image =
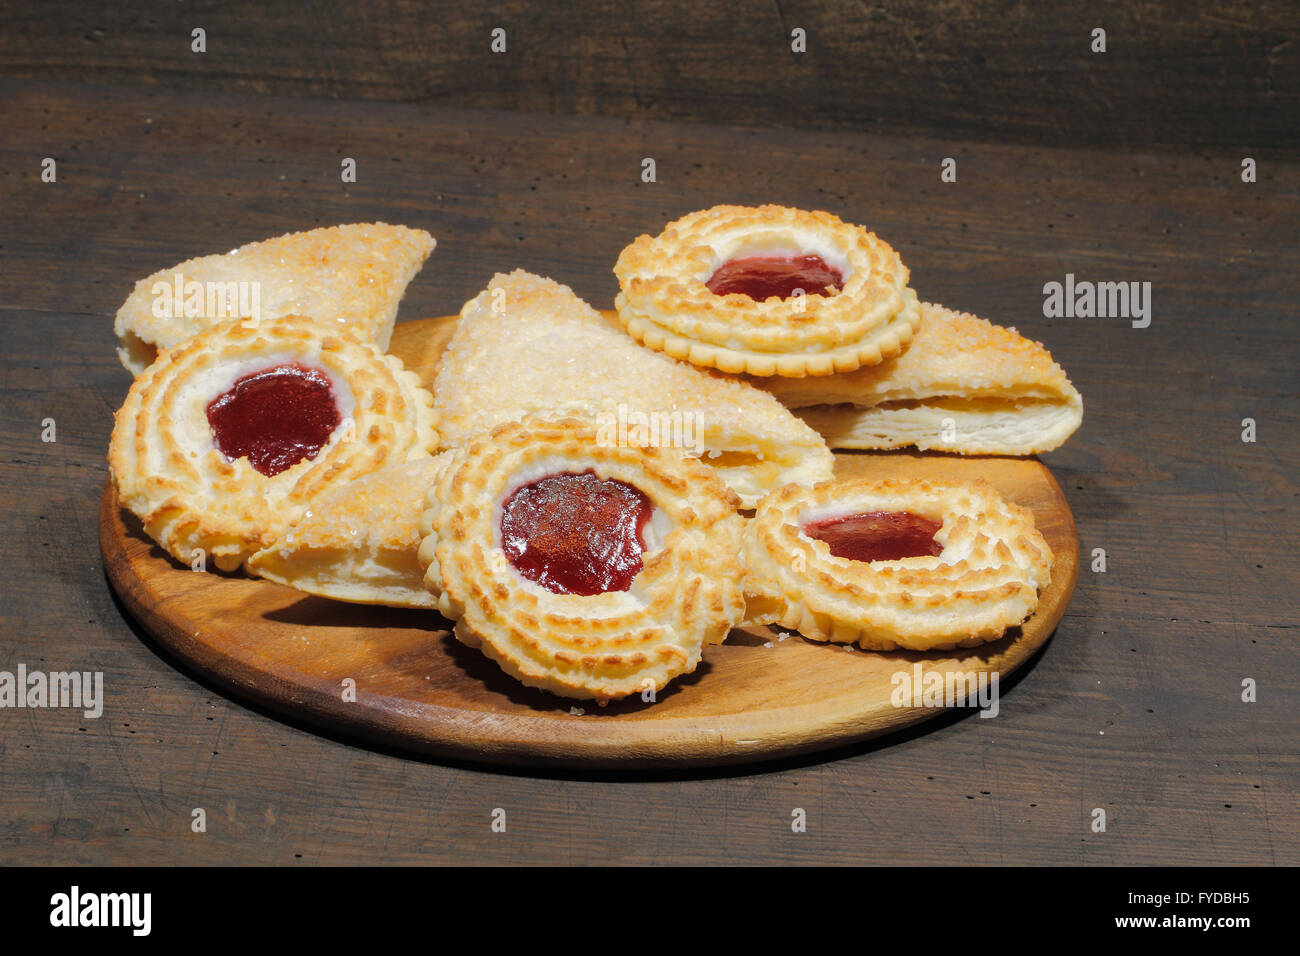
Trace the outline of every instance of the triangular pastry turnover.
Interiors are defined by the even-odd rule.
[[[273,544],[250,557],[248,568],[262,577],[314,595],[357,603],[433,608],[436,602],[423,583],[424,573],[417,560],[420,518],[427,494],[450,455],[445,452],[430,459],[386,467],[348,483],[323,496]]]
[[[1082,423],[1082,398],[1044,346],[978,317],[923,302],[920,327],[904,353],[875,366],[825,377],[748,379],[772,393],[819,432],[832,449],[884,449],[912,446],[922,449],[970,454],[1026,455],[1049,451],[1061,445]]]
[[[122,363],[136,376],[152,363],[158,351],[180,344],[205,328],[231,318],[275,319],[290,314],[304,315],[387,349],[399,302],[407,286],[435,247],[435,240],[426,231],[379,223],[326,227],[247,244],[228,253],[195,258],[141,279],[116,315],[115,331],[120,341],[118,352]]]
[[[517,269],[509,275],[497,274],[485,290],[465,305],[440,363],[433,388],[444,447],[457,446],[499,424],[533,416],[552,418],[579,417],[596,422],[599,440],[619,444],[680,446],[711,465],[748,508],[766,493],[789,482],[812,483],[831,477],[834,458],[818,434],[766,393],[742,381],[686,364],[639,344],[562,284]]]

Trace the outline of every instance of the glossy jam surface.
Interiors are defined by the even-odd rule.
[[[806,535],[826,542],[833,556],[861,561],[882,561],[921,556],[938,556],[943,547],[933,539],[942,524],[908,512],[869,512],[835,517],[807,523],[802,528]]]
[[[797,256],[755,256],[733,259],[720,266],[706,282],[706,286],[716,295],[739,293],[760,302],[770,297],[788,298],[801,288],[806,295],[828,296],[826,286],[833,286],[837,291],[842,288],[843,278],[841,273],[816,255]]]
[[[211,401],[206,411],[215,446],[230,460],[247,457],[255,470],[268,477],[279,474],[305,458],[314,459],[342,419],[330,379],[323,371],[296,363],[287,363],[246,374],[235,381],[230,389]]]
[[[502,504],[501,541],[508,560],[525,578],[559,594],[592,595],[612,591],[626,591],[642,568],[643,530],[653,512],[649,499],[637,488],[616,480],[604,480],[590,472],[553,474],[516,489]]]

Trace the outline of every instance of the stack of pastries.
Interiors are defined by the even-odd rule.
[[[496,275],[461,310],[431,380],[423,381],[387,351],[399,301],[436,244],[424,231],[378,223],[313,229],[182,263],[140,281],[116,317],[122,362],[136,377],[115,421],[108,461],[118,498],[168,554],[185,565],[243,572],[333,600],[425,609],[454,621],[454,634],[529,687],[602,703],[637,693],[648,700],[740,625],[779,625],[813,640],[877,649],[944,650],[996,640],[1030,617],[1051,577],[1053,555],[1028,512],[981,483],[834,478],[834,450],[918,447],[960,454],[1029,455],[1058,447],[1081,424],[1082,399],[1045,348],[987,320],[920,301],[897,252],[872,233],[829,214],[774,206],[719,206],[686,216],[624,248],[614,267],[621,288],[611,312],[599,312],[555,280],[520,271]]]

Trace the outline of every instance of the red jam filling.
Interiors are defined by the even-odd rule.
[[[908,512],[872,512],[824,519],[804,524],[803,530],[806,535],[826,542],[833,556],[860,561],[883,561],[922,556],[938,556],[943,547],[933,539],[942,524]]]
[[[268,477],[279,474],[305,458],[313,460],[340,422],[341,417],[330,379],[323,371],[294,363],[285,363],[247,374],[236,380],[230,389],[211,401],[205,410],[216,447],[231,461],[246,456],[255,470]]]
[[[832,286],[837,291],[842,288],[843,278],[841,273],[816,255],[796,256],[755,256],[733,259],[720,266],[706,282],[706,286],[716,295],[739,293],[760,302],[770,297],[789,298],[796,289],[802,289],[805,295],[827,296],[826,286]]]
[[[588,472],[554,474],[518,488],[503,503],[501,525],[502,546],[512,565],[526,578],[555,593],[588,596],[611,591],[626,591],[642,568],[643,530],[653,512],[649,499],[637,488],[616,480],[603,480]]]

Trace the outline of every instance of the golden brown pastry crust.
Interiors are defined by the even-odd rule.
[[[529,419],[497,427],[489,435],[457,450],[430,492],[421,525],[420,561],[427,568],[425,581],[441,612],[457,622],[454,633],[465,644],[479,648],[521,683],[567,697],[606,701],[662,688],[675,677],[695,670],[704,644],[721,642],[744,613],[738,553],[744,520],[735,512],[738,501],[708,468],[670,448],[601,447],[591,426],[578,420],[548,421]],[[589,469],[601,478],[627,482],[647,496],[658,513],[648,527],[643,567],[628,590],[585,596],[553,593],[524,579],[507,560],[500,541],[500,506],[513,489],[548,474]]]
[[[434,599],[424,585],[424,572],[416,557],[420,541],[419,525],[427,493],[450,456],[448,451],[431,458],[386,466],[321,496],[268,547],[250,556],[247,569],[260,576],[310,594],[355,603],[417,608],[434,608]]]
[[[108,455],[111,476],[122,504],[140,518],[147,533],[176,559],[188,564],[199,547],[220,569],[234,569],[254,552],[272,543],[316,496],[387,464],[429,457],[438,440],[431,396],[400,361],[343,333],[325,331],[310,318],[286,317],[249,329],[239,319],[220,324],[165,352],[135,381],[116,417]],[[273,477],[262,475],[244,457],[231,462],[214,446],[205,407],[242,373],[292,360],[323,369],[335,382],[343,420],[314,459],[305,459]]]
[[[622,252],[614,269],[622,288],[615,302],[619,318],[630,334],[648,346],[685,361],[731,373],[786,377],[823,376],[873,365],[898,352],[911,337],[918,320],[918,300],[908,285],[908,271],[893,248],[865,229],[848,224],[831,214],[767,205],[754,208],[722,205],[692,213],[669,224],[658,237],[640,236]],[[757,302],[742,294],[716,295],[705,284],[720,265],[741,256],[773,251],[783,254],[817,254],[844,274],[844,288],[832,296],[808,295]]]
[[[868,650],[940,650],[973,646],[1000,638],[1008,628],[1021,624],[1037,607],[1038,592],[1049,584],[1054,556],[1028,510],[1005,501],[987,483],[858,479],[827,482],[811,488],[789,485],[764,499],[746,530],[742,552],[746,570],[747,622],[791,627],[812,640],[857,644]],[[901,510],[943,523],[934,540],[944,547],[940,556],[866,562],[833,556],[827,543],[804,534],[803,524],[818,517]]]
[[[882,449],[910,446],[966,454],[1028,455],[1058,448],[1082,423],[1082,398],[1045,347],[1020,335],[1015,329],[997,326],[979,317],[923,302],[918,333],[903,353],[870,368],[822,378],[788,379],[750,379],[756,386],[765,388],[817,429],[833,448]]]
[[[433,389],[445,446],[460,445],[502,423],[532,415],[550,418],[574,416],[615,427],[603,429],[602,440],[640,443],[635,426],[638,417],[664,425],[659,432],[689,434],[691,450],[715,470],[749,508],[772,489],[789,482],[811,483],[831,477],[834,459],[819,435],[763,390],[642,347],[566,287],[554,281],[518,270],[508,275],[496,275],[485,290],[466,304],[440,362]]]
[[[260,319],[273,320],[288,315],[308,315],[332,330],[345,331],[386,351],[399,303],[408,284],[432,252],[436,242],[426,231],[376,222],[321,228],[251,243],[227,253],[191,259],[140,280],[115,317],[115,331],[121,342],[119,358],[137,376],[155,359],[158,350],[175,347],[203,329],[234,317],[247,318],[237,306],[251,303],[252,291],[245,292],[246,302],[228,301],[215,293],[210,314],[205,293],[202,315],[185,315],[183,302],[173,298],[170,314],[155,315],[157,282],[173,291],[177,277],[184,283],[257,283]]]

